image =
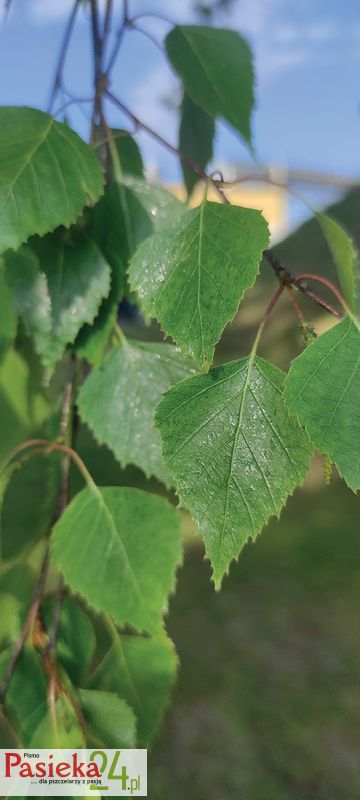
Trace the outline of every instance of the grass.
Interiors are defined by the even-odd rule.
[[[360,799],[360,671],[359,642],[360,586],[359,501],[337,480],[330,487],[301,489],[289,502],[279,523],[271,523],[255,543],[247,546],[218,594],[211,588],[209,567],[199,546],[189,546],[175,596],[172,600],[168,627],[178,649],[181,665],[173,703],[150,759],[149,796],[155,800],[341,800]]]

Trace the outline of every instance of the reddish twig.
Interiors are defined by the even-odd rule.
[[[285,285],[296,285],[297,288],[311,300],[335,317],[341,319],[343,315],[327,301],[312,291],[305,281],[302,279],[297,281],[297,276],[293,276],[290,272],[274,254],[270,249],[265,249],[263,255],[272,267],[279,280]]]
[[[69,446],[46,439],[34,438],[23,442],[11,451],[3,465],[3,469],[20,453],[26,449],[33,447],[40,447],[44,448],[45,454],[50,454],[53,452],[60,452],[68,456],[76,464],[84,479],[89,485],[94,486],[94,482],[84,463],[78,453]]]
[[[300,324],[303,325],[305,322],[304,316],[301,308],[297,300],[296,293],[293,287],[289,283],[286,287],[290,301],[294,309]]]
[[[346,313],[348,309],[345,299],[340,291],[332,281],[327,278],[323,276],[312,273],[303,273],[296,276],[292,279],[292,284],[301,284],[304,280],[308,280],[316,282],[326,287],[329,291],[333,293]]]
[[[280,283],[277,289],[270,301],[260,322],[253,344],[251,350],[251,357],[253,357],[257,350],[258,344],[263,332],[265,326],[274,308],[282,294],[284,290],[284,285]]]

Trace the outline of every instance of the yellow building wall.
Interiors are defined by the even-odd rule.
[[[287,200],[285,192],[279,188],[267,185],[251,184],[244,186],[235,185],[226,187],[226,194],[232,204],[243,206],[260,210],[268,222],[273,241],[279,240],[286,235],[288,228]],[[196,185],[190,201],[190,207],[198,206],[203,197],[204,188],[204,184],[200,182]],[[182,201],[186,201],[186,191],[184,186],[180,184],[169,184],[165,186],[172,194]],[[208,191],[208,198],[211,200],[221,202],[220,198],[214,187],[210,187]]]

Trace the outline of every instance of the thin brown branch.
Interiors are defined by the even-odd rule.
[[[79,98],[75,97],[68,100],[62,104],[59,108],[54,111],[54,117],[57,117],[70,106],[75,105],[81,106],[82,104],[93,103],[94,101],[94,97],[84,98]]]
[[[274,308],[281,296],[284,290],[284,285],[280,283],[277,289],[270,301],[260,322],[253,345],[252,344],[251,354],[256,353],[260,338],[261,338],[264,328]]]
[[[110,31],[111,25],[111,21],[113,10],[113,0],[107,0],[106,5],[102,38],[105,47]]]
[[[162,46],[152,34],[136,24],[132,22],[127,25],[130,29],[141,34],[151,42],[161,53],[163,56],[164,51]]]
[[[302,279],[299,281],[285,266],[274,254],[269,248],[263,251],[263,255],[269,263],[280,281],[285,285],[293,285],[297,288],[311,300],[336,318],[341,319],[343,315],[334,307],[323,298],[312,291],[306,282]]]
[[[95,486],[94,482],[82,459],[77,452],[70,447],[50,440],[38,438],[34,438],[25,441],[13,449],[2,466],[3,469],[20,453],[29,448],[34,447],[43,447],[45,455],[49,455],[53,452],[59,452],[63,453],[71,458],[78,468],[87,484],[91,486]]]
[[[293,286],[289,284],[286,285],[288,296],[293,307],[296,315],[298,319],[300,325],[305,325],[305,319],[301,308],[299,304],[297,299],[296,292]]]
[[[175,27],[178,23],[177,23],[166,16],[159,13],[153,12],[144,12],[136,15],[129,20],[130,24],[134,23],[141,19],[148,18],[156,19],[164,22],[170,25]]]
[[[209,177],[205,171],[200,167],[181,150],[164,139],[160,134],[145,123],[135,114],[120,100],[111,92],[107,89],[106,95],[111,102],[130,119],[132,120],[136,127],[142,129],[150,136],[165,148],[177,156],[180,157],[186,166],[203,180],[208,181]]]
[[[102,53],[102,38],[100,32],[100,20],[99,13],[98,4],[97,0],[90,0],[91,14],[91,24],[93,43],[94,67],[95,72],[97,76],[101,73],[101,69],[102,65],[101,61]]]
[[[94,141],[96,127],[100,122],[102,107],[102,91],[101,87],[102,65],[102,39],[100,33],[100,25],[98,5],[97,0],[90,0],[91,14],[91,21],[92,41],[93,51],[94,73],[94,82],[95,94],[91,127],[91,141]]]
[[[98,125],[106,133],[105,119],[103,105],[103,97],[108,85],[108,76],[104,68],[104,52],[106,41],[106,37],[102,37],[100,29],[100,18],[98,0],[90,0],[91,14],[91,23],[93,50],[94,76],[94,84],[95,94],[91,125],[90,142],[95,143]],[[109,174],[109,169],[108,154],[106,148],[100,148],[100,156],[107,178]]]
[[[62,408],[62,416],[60,424],[60,436],[65,444],[74,449],[78,428],[78,416],[74,407],[76,361],[73,355],[70,361],[68,377],[64,392]],[[59,582],[50,626],[48,634],[48,643],[45,649],[43,656],[52,661],[56,647],[57,635],[60,620],[62,603],[65,583],[61,575]],[[62,461],[62,477],[58,508],[58,518],[62,515],[69,502],[70,457],[67,454]]]
[[[262,330],[269,318],[274,308],[281,296],[284,290],[284,285],[280,284],[270,301],[268,305],[260,323],[260,328]]]
[[[123,0],[123,11],[122,20],[116,35],[116,39],[105,70],[105,74],[109,77],[117,58],[122,42],[126,29],[129,24],[129,17],[128,0]]]
[[[66,26],[63,41],[61,47],[53,84],[48,105],[49,113],[51,113],[56,96],[62,84],[62,75],[66,57],[72,34],[77,14],[82,0],[75,0],[71,13]]]
[[[324,276],[318,275],[314,273],[302,273],[295,276],[293,280],[293,284],[301,284],[304,280],[316,282],[326,287],[338,300],[343,309],[347,314],[348,308],[345,299],[340,291],[333,282]]]
[[[305,283],[300,283],[296,285],[302,293],[306,294],[307,297],[314,302],[320,307],[325,310],[333,316],[338,319],[343,319],[343,314],[323,298],[319,295],[311,290],[309,286]]]

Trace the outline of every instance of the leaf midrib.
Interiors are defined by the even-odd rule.
[[[248,364],[242,389],[241,399],[238,417],[238,422],[234,437],[230,460],[229,470],[226,488],[224,511],[224,519],[222,529],[220,534],[219,549],[219,560],[221,560],[221,555],[226,526],[227,524],[228,507],[230,483],[232,479],[233,465],[235,453],[235,449],[237,444],[241,429],[245,405],[246,396],[249,385],[251,371],[255,357],[255,350],[252,350],[250,354]],[[232,532],[230,531],[233,542],[235,547],[235,542]]]

